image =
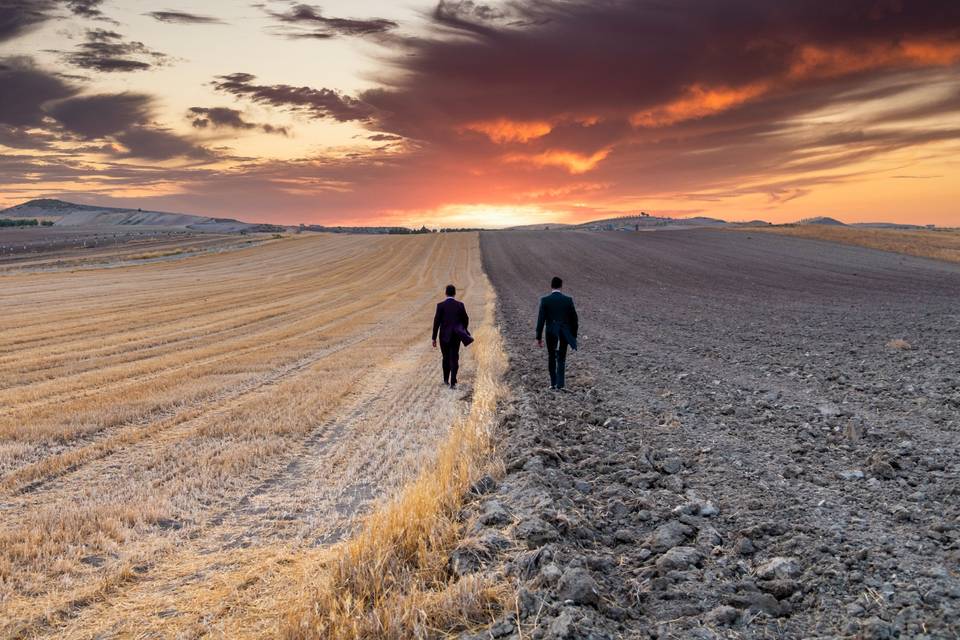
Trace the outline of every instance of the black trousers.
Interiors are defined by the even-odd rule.
[[[459,365],[459,350],[461,342],[458,337],[454,337],[448,342],[441,341],[440,346],[442,358],[443,379],[445,383],[456,384]]]
[[[568,346],[567,342],[563,337],[554,335],[546,334],[546,343],[548,354],[548,368],[552,387],[564,388],[565,384],[565,364]]]

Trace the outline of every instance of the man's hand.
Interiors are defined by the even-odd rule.
[[[432,340],[432,347],[435,348],[437,347],[437,342],[436,340]]]
[[[539,348],[543,348],[543,340],[541,339],[539,339],[536,341]]]

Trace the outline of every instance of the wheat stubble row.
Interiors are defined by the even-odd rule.
[[[394,485],[425,458],[431,442],[464,403],[440,388],[430,374],[435,363],[425,338],[438,290],[450,279],[466,285],[468,298],[483,299],[476,237],[467,233],[406,238],[316,237],[293,238],[241,251],[135,267],[6,277],[0,295],[4,331],[0,341],[0,512],[0,619],[10,620],[2,631],[11,637],[47,628],[62,633],[87,607],[107,607],[130,588],[149,589],[161,574],[173,573],[183,554],[220,553],[236,544],[315,543],[336,534],[363,504]]]

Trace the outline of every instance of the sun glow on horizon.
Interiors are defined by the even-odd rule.
[[[422,224],[431,227],[464,228],[487,228],[494,229],[518,226],[559,223],[566,222],[570,214],[536,205],[502,205],[465,204],[445,206],[424,216]]]

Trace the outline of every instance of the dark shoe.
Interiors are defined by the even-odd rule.
[[[455,383],[451,383],[450,386],[450,388],[455,390],[457,388],[457,384]]]

